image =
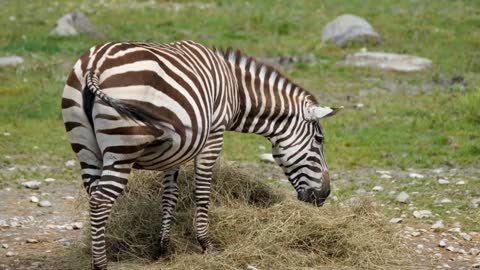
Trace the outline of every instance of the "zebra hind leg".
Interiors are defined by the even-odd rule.
[[[211,245],[208,233],[208,226],[209,222],[208,215],[211,181],[213,172],[213,168],[223,146],[223,132],[211,133],[204,148],[195,159],[195,199],[196,203],[195,226],[197,239],[204,253],[205,253],[210,249]]]
[[[157,260],[160,256],[164,256],[168,255],[169,247],[169,241],[171,224],[173,212],[178,200],[178,187],[177,180],[179,173],[178,168],[166,172],[163,179],[162,207],[162,224],[159,241],[159,254],[157,254]]]
[[[114,203],[117,198],[123,191],[128,181],[128,177],[131,170],[131,165],[127,167],[122,163],[122,168],[117,168],[113,165],[103,167],[102,175],[98,182],[92,184],[89,203],[90,203],[90,213],[92,248],[92,269],[97,270],[103,270],[107,269],[107,261],[105,235],[105,230],[108,219]]]

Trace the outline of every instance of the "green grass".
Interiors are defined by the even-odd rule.
[[[88,37],[56,38],[47,36],[57,19],[67,12],[77,10],[84,12],[99,29],[106,33],[110,40],[143,40],[166,42],[182,39],[191,39],[208,45],[240,48],[252,55],[265,56],[313,54],[321,61],[312,65],[296,64],[286,70],[286,74],[318,96],[322,103],[344,105],[348,108],[333,118],[322,121],[327,136],[326,153],[330,166],[336,170],[367,166],[430,167],[449,162],[459,166],[471,166],[478,163],[479,154],[480,96],[479,82],[480,64],[480,3],[473,1],[384,1],[360,0],[339,2],[334,0],[324,1],[215,1],[209,8],[201,9],[189,6],[177,11],[171,10],[172,4],[161,1],[152,6],[143,1],[112,0],[100,5],[97,1],[57,1],[55,5],[45,1],[20,1],[5,1],[0,12],[3,28],[0,34],[0,55],[18,54],[27,60],[21,67],[0,67],[0,132],[11,132],[11,137],[0,137],[0,165],[7,162],[3,155],[24,156],[16,161],[26,164],[37,157],[32,150],[35,145],[39,147],[47,160],[54,156],[68,159],[73,157],[63,129],[59,102],[65,79],[73,63],[82,52],[99,42]],[[330,19],[345,13],[352,13],[366,18],[385,38],[385,42],[372,50],[414,54],[432,59],[435,67],[423,72],[406,74],[340,66],[336,64],[346,53],[359,50],[358,46],[341,49],[332,44],[321,44],[320,39],[321,29]],[[269,142],[257,136],[228,133],[223,154],[227,159],[242,160],[256,160],[260,144],[269,148]],[[433,79],[440,75],[448,79],[455,75],[463,75],[468,83],[465,91],[447,90]],[[361,110],[351,109],[355,103],[365,103],[365,108]]]

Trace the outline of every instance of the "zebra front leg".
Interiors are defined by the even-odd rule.
[[[170,230],[171,226],[172,214],[177,203],[178,199],[178,187],[177,180],[179,173],[178,168],[171,170],[166,172],[163,179],[162,207],[162,226],[160,234],[159,245],[160,248],[158,257],[162,256],[167,254],[169,246],[169,242]]]
[[[204,148],[195,159],[195,190],[196,212],[195,220],[196,234],[197,239],[204,253],[210,248],[210,242],[208,234],[208,223],[209,225],[208,215],[210,191],[213,167],[219,155],[223,145],[223,132],[211,134],[208,139]]]
[[[90,213],[92,248],[92,269],[97,270],[103,270],[107,269],[107,261],[105,235],[105,230],[108,219],[114,203],[117,198],[123,191],[128,181],[128,177],[131,170],[131,165],[127,167],[122,163],[122,168],[115,168],[115,165],[105,166],[103,168],[102,175],[98,182],[93,183],[90,189]]]

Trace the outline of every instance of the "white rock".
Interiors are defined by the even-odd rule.
[[[443,268],[447,268],[447,269],[451,268],[448,264],[444,263],[442,265]]]
[[[460,234],[459,232],[460,236],[462,236],[464,240],[469,241],[473,240],[472,239],[472,237],[468,234],[464,232],[460,232]]]
[[[414,217],[420,219],[429,218],[433,217],[433,215],[431,211],[429,210],[416,210],[418,211],[414,211],[413,214]]]
[[[246,269],[247,270],[257,270],[257,268],[253,266],[249,265],[248,266]]]
[[[266,147],[262,145],[259,145],[258,148],[259,150],[264,151],[266,150]]]
[[[409,173],[408,177],[409,176],[411,178],[423,179],[425,176],[421,174],[415,173]]]
[[[72,201],[70,200],[75,200],[75,197],[71,196],[64,196],[63,199],[65,200]]]
[[[38,243],[38,240],[36,239],[28,239],[27,238],[26,243]]]
[[[24,61],[22,57],[16,56],[8,56],[4,57],[0,57],[0,66],[15,66],[23,63]],[[11,136],[9,135],[5,135],[6,133],[11,134],[5,131],[4,136]]]
[[[450,181],[449,181],[445,179],[441,178],[442,179],[438,179],[438,183],[441,185],[445,185],[450,184]]]
[[[416,248],[420,250],[423,250],[424,249],[424,245],[420,244],[418,244]]]
[[[447,245],[447,240],[446,239],[442,239],[441,241],[440,239],[439,246],[442,247],[446,247]]]
[[[17,252],[9,251],[5,254],[7,258],[8,257],[13,257],[19,254]]]
[[[53,178],[46,178],[44,181],[49,183],[54,182],[57,180]]]
[[[480,204],[480,197],[476,198],[474,198],[470,200],[469,207],[473,209],[478,208]]]
[[[344,61],[340,62],[341,64],[360,67],[371,67],[380,69],[384,70],[388,70],[406,72],[410,72],[422,70],[428,68],[432,65],[432,61],[428,59],[410,55],[405,55],[392,53],[378,52],[368,52],[364,53],[360,52],[346,55]]]
[[[401,223],[403,220],[402,218],[393,218],[388,222],[395,224]]]
[[[472,268],[480,268],[480,262],[478,263],[476,263],[472,264]]]
[[[83,223],[79,222],[76,222],[72,224],[73,231],[74,230],[78,230],[83,228]]]
[[[392,177],[392,176],[387,174],[383,174],[379,177],[382,179],[391,179]]]
[[[3,135],[7,137],[11,136],[11,133],[7,132],[4,132]]]
[[[452,203],[452,200],[447,198],[445,198],[441,200],[440,203],[445,204]]]
[[[262,154],[261,153],[259,157],[261,159],[259,160],[270,163],[275,163],[275,161],[272,154],[266,153]]]
[[[30,199],[30,202],[37,203],[39,202],[39,198],[35,196],[32,196],[28,199]]]
[[[333,41],[339,46],[343,47],[348,45],[352,41],[358,42],[362,42],[369,41],[375,43],[380,43],[382,40],[381,36],[379,35],[367,21],[360,17],[348,14],[346,14],[336,18],[332,21],[327,24],[323,29],[321,38],[322,42]]]
[[[384,175],[382,174],[387,174],[387,175],[391,174],[391,172],[387,170],[377,170],[375,171],[377,174]]]
[[[7,249],[9,248],[9,245],[7,244],[2,244],[2,248]]]
[[[355,108],[360,109],[364,107],[364,104],[362,103],[357,103],[356,105],[355,103]]]
[[[374,186],[372,190],[376,192],[381,192],[385,189],[381,186]]]
[[[402,203],[408,203],[410,202],[410,198],[408,194],[406,192],[402,192],[396,197],[396,201]]]
[[[417,237],[421,235],[422,233],[419,231],[414,231],[410,233],[413,237]]]
[[[466,183],[466,182],[462,180],[463,181],[460,181],[456,182],[456,185],[465,185]]]
[[[65,166],[67,167],[71,167],[75,166],[76,163],[75,160],[69,160],[65,162]]]
[[[448,246],[445,248],[449,251],[453,252],[457,252],[458,250],[458,249],[452,246]]]
[[[480,254],[480,249],[472,248],[471,248],[468,253],[469,254],[473,256],[478,256],[476,255]]]
[[[52,205],[49,201],[45,200],[43,200],[37,203],[39,204],[36,204],[40,207],[51,207]]]
[[[448,230],[448,232],[452,232],[459,233],[461,232],[461,228],[457,228],[459,227],[455,228],[452,228]]]
[[[39,188],[41,184],[41,182],[36,180],[31,180],[33,181],[22,182],[22,185],[27,188],[32,189],[39,189]]]
[[[442,173],[443,171],[443,169],[441,168],[436,168],[438,169],[433,169],[432,172],[438,174]]]
[[[437,260],[441,259],[442,258],[442,254],[440,253],[435,253],[433,256],[434,259]]]
[[[435,229],[441,229],[445,227],[443,221],[441,220],[439,220],[435,222],[431,227],[431,229],[437,230]]]

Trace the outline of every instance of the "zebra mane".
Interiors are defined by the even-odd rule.
[[[218,56],[222,57],[229,62],[233,64],[237,65],[243,61],[247,63],[252,63],[255,65],[254,69],[257,70],[261,69],[263,67],[267,70],[285,80],[285,84],[290,83],[293,87],[297,87],[299,90],[307,95],[309,95],[314,103],[317,103],[316,98],[310,93],[302,87],[297,84],[290,79],[276,68],[255,58],[256,57],[249,56],[245,54],[240,50],[229,47],[225,50],[222,48],[214,48],[213,49]]]

